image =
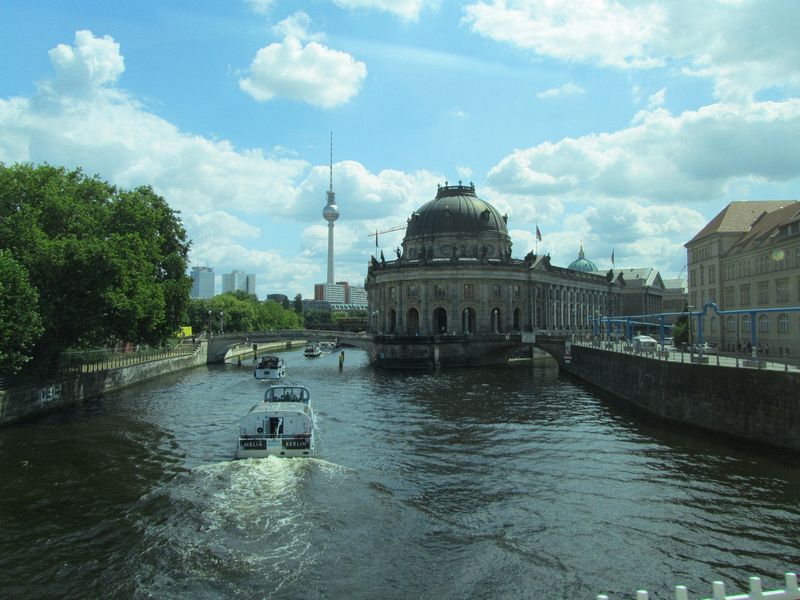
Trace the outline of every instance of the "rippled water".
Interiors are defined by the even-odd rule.
[[[289,379],[308,385],[317,417],[317,459],[233,459],[239,417],[260,398],[265,383],[254,380],[250,367],[211,366],[159,379],[39,420],[0,430],[0,593],[3,597],[238,598],[593,598],[599,593],[633,599],[636,589],[649,589],[652,597],[671,598],[674,584],[687,584],[692,596],[710,597],[710,581],[725,580],[729,593],[745,589],[748,575],[763,576],[765,590],[781,586],[783,573],[800,566],[800,474],[798,456],[730,441],[656,421],[569,378],[512,368],[406,373],[373,371],[360,351],[348,350],[345,368],[339,373],[337,353],[306,360],[299,350],[285,354]]]

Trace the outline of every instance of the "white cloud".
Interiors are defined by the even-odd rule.
[[[738,2],[698,2],[687,0],[648,4],[614,0],[583,0],[565,3],[548,0],[484,0],[466,6],[464,21],[476,33],[493,40],[507,43],[540,56],[617,68],[649,68],[667,65],[689,75],[712,79],[717,97],[727,101],[751,99],[757,91],[772,86],[800,86],[800,46],[795,25],[800,21],[800,3],[790,1],[766,3],[750,0]]]
[[[116,82],[125,69],[123,58],[119,52],[119,45],[110,36],[96,37],[89,30],[80,30],[75,33],[75,46],[60,44],[49,51],[50,61],[56,73],[56,78],[52,84],[56,90],[67,93],[76,93]]]
[[[509,43],[526,50],[567,61],[590,61],[613,67],[644,67],[659,64],[651,55],[650,44],[662,26],[665,18],[662,10],[653,4],[629,8],[622,3],[608,0],[582,0],[566,3],[547,0],[491,0],[465,6],[465,22],[477,33],[491,39]]]
[[[310,17],[304,11],[298,11],[273,26],[272,30],[275,35],[282,38],[291,37],[301,41],[319,41],[325,37],[320,33],[315,34],[309,33],[311,22]]]
[[[405,20],[412,21],[418,20],[421,11],[427,5],[438,6],[440,0],[429,1],[431,0],[334,0],[334,3],[341,7],[349,9],[357,9],[361,8],[370,9],[374,9],[389,12]]]
[[[563,85],[555,88],[551,88],[538,93],[537,92],[537,97],[543,99],[556,98],[568,96],[582,95],[586,92],[583,88],[573,82],[568,82]]]
[[[258,14],[269,14],[271,9],[274,4],[274,0],[246,0],[246,3],[250,5],[251,9]]]
[[[365,64],[356,60],[349,54],[331,49],[316,42],[311,42],[304,46],[298,38],[288,37],[281,43],[274,43],[258,51],[249,68],[248,76],[239,80],[240,88],[258,101],[267,101],[277,98],[303,101],[315,106],[330,108],[347,102],[357,94],[367,73]]]
[[[562,198],[584,199],[594,197],[637,197],[646,202],[680,202],[717,200],[737,181],[752,179],[787,181],[800,177],[800,147],[796,142],[800,133],[800,100],[739,105],[716,104],[675,116],[663,109],[638,113],[631,127],[610,134],[594,134],[514,151],[489,171],[488,182],[498,192],[536,195],[561,194]]]

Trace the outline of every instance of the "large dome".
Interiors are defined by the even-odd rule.
[[[581,245],[578,257],[579,258],[569,264],[568,269],[576,271],[587,272],[596,272],[599,270],[596,266],[592,261],[585,258],[585,254],[582,245]]]
[[[474,185],[466,186],[460,185],[439,187],[436,197],[414,212],[408,222],[406,230],[406,239],[424,236],[431,236],[461,234],[473,236],[477,234],[492,233],[508,236],[506,220],[492,205],[479,198],[475,193]]]

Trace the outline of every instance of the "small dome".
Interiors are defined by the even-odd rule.
[[[595,264],[591,261],[585,258],[585,254],[582,245],[581,245],[579,253],[578,258],[569,265],[568,269],[577,271],[586,272],[597,272],[598,270]]]
[[[506,219],[493,206],[476,196],[474,185],[467,185],[456,185],[439,187],[436,198],[428,202],[414,212],[409,220],[406,231],[406,238],[444,234],[462,234],[471,235],[487,233],[495,233],[508,237]]]

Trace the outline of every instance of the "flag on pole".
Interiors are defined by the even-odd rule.
[[[537,224],[536,229],[536,238],[537,242],[542,241],[542,236]]]
[[[612,267],[614,264],[615,259],[614,254],[614,249],[612,249],[611,259]]]

